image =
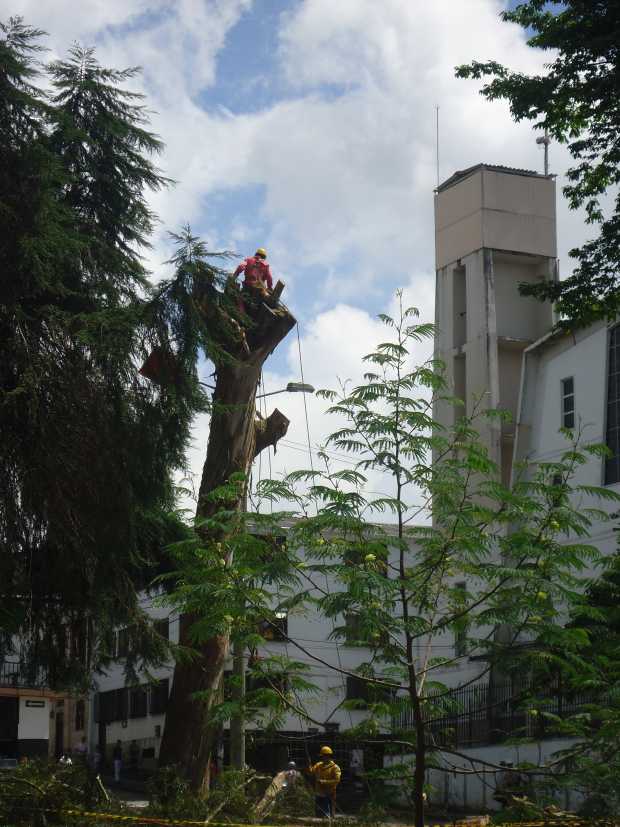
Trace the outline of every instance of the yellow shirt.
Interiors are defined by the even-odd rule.
[[[320,761],[311,766],[308,770],[315,780],[315,790],[318,795],[332,795],[335,791],[341,777],[341,771],[338,765],[331,759],[327,761]]]

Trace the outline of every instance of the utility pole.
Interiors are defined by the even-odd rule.
[[[233,769],[243,770],[246,764],[245,739],[245,720],[243,708],[246,692],[246,666],[245,645],[242,639],[237,639],[232,643],[233,677],[232,699],[239,705],[239,711],[231,717],[230,726],[230,762]],[[315,390],[312,385],[302,382],[289,382],[285,388],[257,395],[258,398],[284,393],[291,393],[300,392],[306,394],[313,394]],[[247,482],[242,505],[242,510],[247,512]]]
[[[237,639],[233,644],[233,689],[232,694],[233,700],[239,704],[239,711],[231,717],[230,728],[230,744],[231,766],[236,769],[243,770],[245,766],[245,721],[243,711],[243,705],[245,698],[246,679],[245,658],[245,646],[243,640]]]

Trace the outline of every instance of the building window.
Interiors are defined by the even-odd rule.
[[[562,408],[562,415],[561,417],[562,427],[570,429],[575,428],[575,409],[574,380],[573,376],[561,380]]]
[[[113,720],[122,721],[127,721],[128,716],[129,692],[127,688],[121,688],[113,691],[115,698],[115,711]]]
[[[266,641],[286,641],[288,638],[288,616],[286,611],[276,611],[271,619],[260,621],[259,628],[259,632]]]
[[[95,694],[94,718],[96,723],[101,722],[107,724],[116,721],[127,720],[127,690],[124,688]]]
[[[167,708],[169,692],[169,681],[167,678],[159,681],[150,687],[150,714],[155,715],[164,714]]]
[[[270,696],[275,692],[282,694],[288,693],[289,687],[289,681],[288,676],[284,673],[272,673],[248,672],[246,675],[246,692],[250,695],[254,694],[256,696],[250,700],[254,705],[261,706],[267,706],[270,700],[264,696],[268,693]]]
[[[141,687],[132,688],[130,692],[130,701],[129,718],[138,718],[145,717],[147,713],[147,690],[146,686],[139,686]]]
[[[361,618],[359,614],[349,612],[345,614],[345,619],[344,632],[346,645],[359,645],[362,639],[362,628]]]
[[[388,703],[394,700],[394,689],[367,679],[363,676],[355,676],[349,675],[346,679],[346,700],[353,700],[358,702],[358,708],[363,708],[369,703],[375,704],[382,703]]]
[[[346,700],[354,700],[367,703],[369,699],[369,683],[362,678],[354,676],[347,676],[346,681]]]
[[[75,730],[78,731],[84,730],[85,724],[85,704],[84,700],[77,700],[75,706]]]
[[[608,366],[607,404],[606,443],[612,455],[605,461],[605,484],[614,484],[620,482],[620,324],[610,331],[609,340]]]

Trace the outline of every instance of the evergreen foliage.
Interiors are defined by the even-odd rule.
[[[176,514],[172,472],[183,468],[191,418],[207,404],[196,376],[197,344],[188,315],[180,311],[178,278],[153,290],[140,253],[148,247],[155,219],[148,205],[147,194],[169,184],[154,163],[162,144],[150,131],[141,96],[123,88],[138,70],[115,71],[99,66],[92,51],[74,46],[66,59],[41,68],[41,32],[14,18],[0,27],[0,393],[0,620],[6,653],[12,635],[21,634],[24,656],[49,671],[54,684],[77,683],[112,654],[112,625],[141,625],[142,652],[134,651],[133,656],[161,657],[163,642],[150,632],[136,596],[166,564],[163,548],[187,531]],[[175,361],[174,375],[164,384],[150,383],[137,372],[151,350],[166,351]]]
[[[585,207],[588,224],[598,228],[598,235],[569,253],[578,262],[572,275],[563,281],[522,286],[522,293],[556,301],[567,325],[586,324],[597,318],[615,318],[620,307],[620,196],[617,191],[620,180],[620,113],[618,108],[620,20],[620,8],[616,0],[530,0],[500,14],[504,21],[520,25],[531,35],[527,45],[553,54],[544,74],[530,76],[509,69],[494,61],[474,62],[457,68],[457,77],[492,78],[480,91],[489,100],[507,100],[515,121],[531,120],[558,142],[566,144],[576,164],[567,171],[568,182],[563,192],[571,208]],[[599,200],[607,192],[615,199],[612,209],[606,216]]]

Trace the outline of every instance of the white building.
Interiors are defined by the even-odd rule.
[[[265,771],[281,770],[288,760],[298,760],[303,764],[316,755],[319,743],[330,743],[343,766],[348,767],[353,745],[341,743],[336,734],[358,724],[366,717],[363,710],[342,708],[344,699],[359,698],[364,685],[339,671],[352,672],[369,659],[370,650],[333,638],[334,627],[347,624],[344,618],[338,623],[321,615],[313,605],[307,605],[276,619],[284,635],[274,625],[266,624],[262,630],[266,641],[255,652],[261,658],[284,656],[307,665],[308,670],[302,677],[317,688],[316,692],[301,695],[298,701],[315,723],[309,721],[293,711],[287,712],[279,722],[277,736],[263,736],[260,715],[246,722],[246,742],[247,762]],[[92,697],[91,750],[97,744],[103,745],[108,759],[118,738],[122,741],[125,759],[129,758],[129,745],[135,740],[139,750],[141,769],[148,770],[155,767],[161,743],[165,719],[165,708],[173,677],[173,664],[150,670],[158,685],[146,680],[140,688],[126,688],[122,657],[126,654],[131,632],[122,629],[116,635],[116,650],[119,660],[97,679],[97,690]],[[179,643],[179,617],[168,616],[164,608],[147,605],[148,611],[158,625],[158,630],[173,643]],[[225,723],[220,755],[225,765],[229,763],[229,723]],[[366,762],[380,763],[380,756],[366,749]],[[227,668],[232,670],[232,657]]]
[[[509,410],[512,422],[483,425],[481,436],[502,471],[502,481],[509,483],[520,460],[557,461],[569,445],[560,428],[579,429],[581,444],[607,444],[615,456],[607,461],[594,456],[576,469],[573,484],[609,486],[620,493],[620,327],[600,322],[570,334],[552,329],[554,320],[551,307],[519,294],[518,283],[557,277],[556,246],[555,185],[552,177],[526,171],[480,164],[455,174],[436,190],[436,355],[444,361],[455,396],[467,400],[467,413],[475,407]],[[490,736],[484,711],[459,720],[460,751],[498,765],[499,761],[538,763],[568,745],[565,740],[545,739],[531,745],[510,746]],[[494,775],[462,775],[451,772],[430,772],[429,781],[437,788],[436,796],[448,805],[473,808],[498,806],[492,798]],[[606,555],[616,552],[617,543],[611,522],[595,522],[588,541]],[[443,679],[455,687],[474,676],[480,664],[464,662]],[[616,511],[617,506],[584,496],[578,504]],[[451,425],[459,409],[438,409],[437,418]],[[534,735],[533,723],[524,717],[514,722]],[[472,769],[467,760],[453,759],[455,768]],[[578,803],[576,797],[567,793],[564,803],[567,807]],[[482,686],[482,708],[490,696]]]
[[[45,670],[33,667],[29,662],[21,658],[19,648],[0,663],[0,760],[7,759],[13,761],[23,758],[53,758],[71,750],[87,732],[86,703],[84,699],[51,689]]]
[[[605,486],[620,494],[620,326],[599,321],[584,329],[569,333],[558,331],[546,335],[525,350],[523,357],[519,404],[516,426],[515,462],[527,457],[546,462],[555,462],[568,447],[567,438],[560,433],[560,428],[573,428],[580,433],[580,444],[607,445],[615,454],[610,460],[592,456],[575,470],[574,481],[578,485]],[[591,529],[590,540],[605,556],[617,550],[617,540],[611,522],[596,522]],[[615,511],[619,508],[584,495],[580,504]]]

